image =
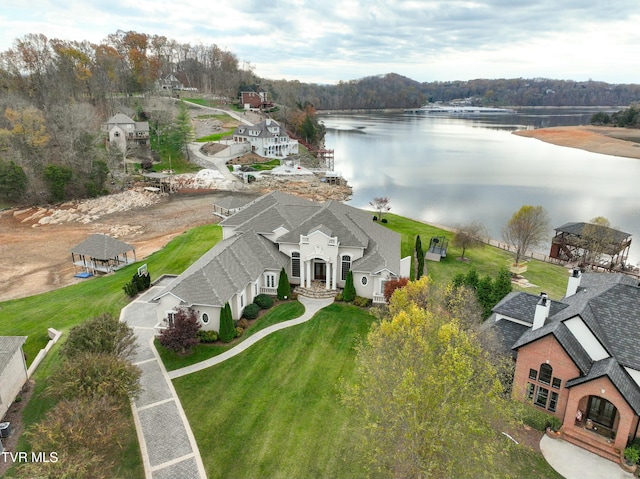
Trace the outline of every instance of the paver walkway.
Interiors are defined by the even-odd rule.
[[[131,404],[142,456],[146,479],[206,479],[206,474],[196,442],[176,392],[163,364],[152,342],[156,333],[154,326],[157,322],[155,305],[147,303],[149,299],[160,290],[163,286],[154,286],[141,297],[128,305],[122,310],[120,319],[128,323],[137,335],[138,351],[133,363],[141,369],[142,373],[140,380],[142,391],[139,397]]]
[[[623,470],[620,465],[608,460],[559,438],[554,440],[543,434],[540,444],[541,451],[546,460],[556,471],[567,479],[633,479],[634,475]]]
[[[142,391],[140,395],[132,404],[132,409],[142,455],[146,479],[206,479],[206,474],[196,441],[171,380],[178,377],[212,366],[238,354],[273,332],[308,321],[319,310],[332,303],[333,299],[313,299],[300,297],[300,301],[305,307],[305,313],[298,318],[273,325],[258,332],[224,353],[208,360],[167,373],[165,368],[153,344],[156,320],[156,306],[147,302],[165,286],[158,283],[143,295],[121,310],[120,320],[128,323],[137,335],[138,350],[133,362],[143,371],[140,380]]]

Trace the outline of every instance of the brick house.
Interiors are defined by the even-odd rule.
[[[513,396],[543,410],[563,421],[561,431],[564,439],[610,460],[619,462],[621,451],[639,435],[640,401],[640,286],[637,279],[622,274],[582,273],[575,269],[570,276],[565,297],[560,301],[551,300],[543,293],[539,296],[518,292],[509,294],[495,307],[486,324],[496,330],[504,348],[511,351],[516,361],[513,388]]]
[[[259,87],[254,90],[242,91],[241,94],[241,104],[245,110],[254,109],[271,108],[275,105],[268,99],[268,93],[264,90]]]

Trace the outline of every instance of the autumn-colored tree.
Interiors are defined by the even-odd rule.
[[[109,313],[104,313],[78,324],[71,329],[66,340],[61,348],[61,355],[70,359],[84,353],[110,354],[125,360],[132,360],[137,348],[135,333],[132,328],[126,323]]]
[[[508,404],[502,397],[503,389],[488,353],[482,349],[474,331],[464,329],[461,320],[440,301],[435,301],[423,308],[410,299],[429,296],[431,285],[426,277],[396,291],[391,300],[392,317],[373,324],[364,344],[357,348],[356,381],[344,387],[343,400],[358,422],[358,452],[369,466],[372,476],[410,478],[437,477],[475,477],[481,469],[485,478],[494,476],[492,469],[487,467],[505,453],[505,448],[496,446],[496,433],[492,420],[508,421]],[[459,451],[474,451],[471,455]]]
[[[197,313],[193,308],[178,308],[175,312],[172,324],[168,327],[162,330],[158,338],[159,342],[165,347],[180,354],[186,354],[190,352],[193,347],[199,344],[198,331],[202,328]]]
[[[511,247],[514,251],[515,255],[515,263],[519,264],[529,250],[539,245],[544,241],[548,240],[549,222],[549,218],[545,209],[541,206],[524,205],[510,218],[502,232],[503,238]]]
[[[93,398],[108,396],[126,404],[130,398],[136,397],[140,391],[139,381],[141,370],[126,360],[112,354],[102,353],[81,353],[65,361],[48,379],[47,394],[58,399]]]
[[[116,469],[124,450],[121,438],[127,435],[130,425],[125,408],[115,399],[106,397],[92,398],[83,397],[69,400],[62,400],[46,414],[43,420],[32,426],[25,433],[32,451],[44,454],[43,460],[25,462],[18,467],[19,477],[44,477],[57,479],[68,478],[85,478],[106,479],[112,477],[120,477]]]
[[[397,278],[386,281],[384,285],[384,298],[388,303],[393,294],[397,289],[405,287],[408,283],[410,279],[406,278]]]

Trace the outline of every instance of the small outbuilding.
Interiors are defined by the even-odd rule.
[[[10,406],[16,398],[27,381],[28,377],[26,362],[22,348],[27,338],[26,336],[0,336],[0,420],[4,415]]]
[[[110,273],[137,261],[134,247],[124,242],[104,234],[92,234],[85,240],[76,246],[71,251],[73,264],[81,268],[88,273],[94,274],[99,273]]]

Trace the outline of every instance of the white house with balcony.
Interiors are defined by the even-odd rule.
[[[255,200],[233,215],[222,221],[223,239],[154,297],[159,322],[168,322],[178,307],[190,307],[197,311],[203,329],[219,330],[220,311],[228,301],[234,319],[239,319],[245,306],[251,303],[259,293],[276,295],[280,272],[284,268],[291,284],[302,286],[302,295],[307,288],[322,289],[335,293],[344,286],[348,271],[352,271],[357,295],[384,303],[384,284],[390,279],[409,276],[410,257],[400,259],[400,235],[373,222],[371,213],[333,201],[318,203],[294,196],[274,191]]]
[[[267,119],[255,125],[240,125],[234,131],[232,137],[234,143],[247,143],[251,146],[251,150],[255,153],[263,157],[274,158],[284,158],[298,153],[298,141],[289,137],[284,129],[275,120]]]

